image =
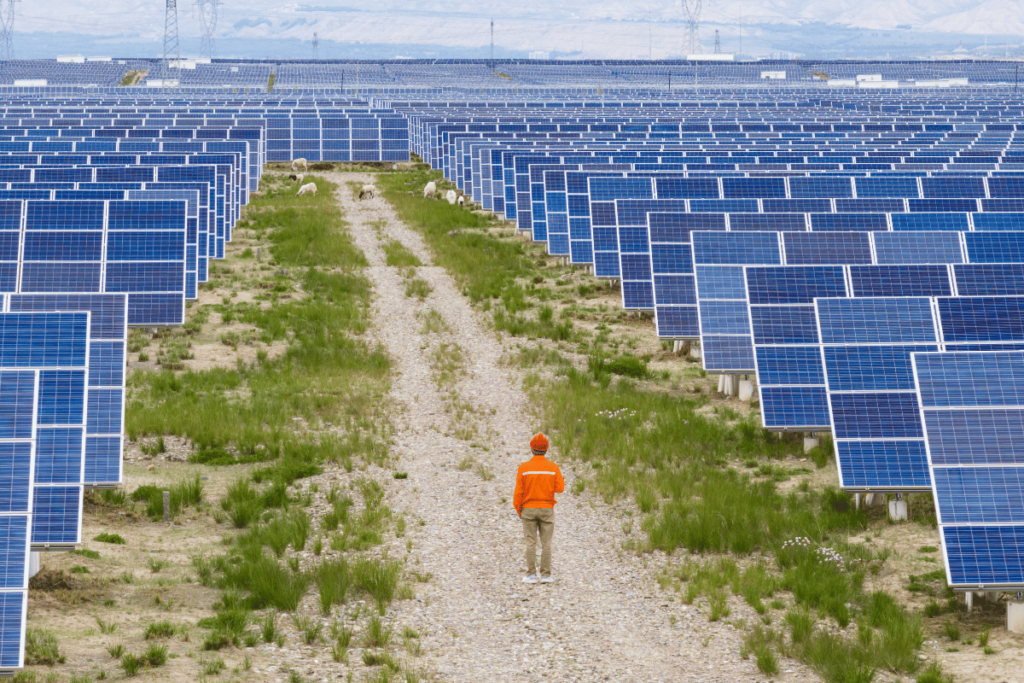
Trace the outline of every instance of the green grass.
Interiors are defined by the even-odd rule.
[[[326,615],[329,614],[333,605],[344,603],[346,600],[351,581],[351,572],[347,562],[343,557],[335,560],[327,560],[318,565],[314,573],[314,579],[318,588],[321,611]]]
[[[373,598],[380,614],[384,615],[388,606],[395,596],[402,573],[401,563],[394,561],[371,559],[361,559],[352,568],[353,582]]]
[[[602,386],[589,375],[569,368],[562,379],[545,386],[538,396],[545,406],[546,418],[560,452],[591,464],[594,470],[586,485],[609,503],[637,492],[651,500],[659,500],[658,511],[645,523],[649,546],[670,552],[680,546],[696,552],[731,552],[743,554],[771,548],[799,535],[821,540],[833,532],[858,530],[866,527],[866,515],[853,509],[852,497],[840,491],[779,493],[773,481],[759,481],[726,466],[726,459],[747,457],[777,459],[800,451],[796,438],[779,439],[747,421],[732,426],[696,413],[702,403],[642,390],[628,380]]]
[[[363,646],[369,648],[385,648],[389,645],[393,635],[392,630],[384,625],[380,619],[375,616],[370,619],[366,626],[363,642]]]
[[[383,249],[386,254],[386,266],[403,267],[419,267],[423,265],[416,255],[414,254],[398,241],[391,240],[383,245]]]
[[[139,487],[133,491],[130,497],[130,501],[143,503],[147,515],[155,521],[163,518],[163,491],[170,491],[170,509],[169,514],[172,519],[181,513],[182,509],[186,507],[198,507],[204,500],[204,486],[198,473],[168,486],[144,485]]]
[[[56,635],[52,632],[40,629],[28,628],[25,634],[25,644],[24,657],[26,665],[45,665],[51,667],[65,662],[65,656],[60,653],[59,644]]]
[[[173,637],[177,631],[176,627],[168,621],[164,621],[156,622],[149,625],[146,629],[144,637],[147,640],[167,638]]]
[[[359,270],[367,264],[348,234],[333,201],[333,185],[316,178],[320,193],[315,197],[295,198],[285,186],[268,185],[264,195],[255,199],[238,230],[248,229],[271,242],[270,252],[277,265],[288,268],[288,274],[268,275],[264,282],[273,305],[235,304],[231,309],[241,322],[256,326],[261,343],[289,342],[285,354],[249,365],[196,371],[137,371],[130,376],[127,429],[131,437],[172,434],[190,438],[198,447],[197,460],[219,465],[268,460],[291,455],[314,463],[326,460],[345,463],[359,457],[380,461],[386,452],[380,430],[380,406],[390,365],[386,354],[361,338],[368,325],[369,282]],[[348,425],[347,436],[314,441],[294,431],[294,416],[315,424],[322,421]],[[278,298],[298,288],[304,295],[300,298]]]
[[[99,542],[118,545],[122,545],[126,544],[125,539],[118,534],[114,534],[103,532],[94,537],[93,540]]]
[[[422,188],[430,181],[441,182],[441,176],[439,172],[420,170],[408,172],[381,174],[377,175],[377,183],[402,220],[422,233],[433,252],[435,265],[443,266],[464,288],[465,293],[474,302],[494,298],[501,298],[503,292],[511,287],[517,287],[515,280],[533,272],[527,251],[521,242],[501,241],[494,238],[482,229],[495,225],[492,220],[443,201],[431,201],[422,199]]]
[[[424,280],[417,278],[411,278],[406,281],[405,293],[407,297],[415,297],[423,301],[433,290],[432,286]]]

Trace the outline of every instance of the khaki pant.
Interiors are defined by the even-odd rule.
[[[526,547],[527,575],[536,574],[536,548],[538,533],[541,541],[541,577],[548,577],[551,573],[551,542],[553,537],[555,516],[553,508],[523,508],[521,517],[523,524]]]

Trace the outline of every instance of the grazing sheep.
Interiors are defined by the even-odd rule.
[[[425,187],[422,195],[426,198],[434,196],[437,190],[435,182],[431,181]]]
[[[364,185],[361,189],[359,195],[359,199],[370,198],[370,199],[374,198],[376,190],[375,185]]]
[[[465,199],[463,195],[458,196],[458,202],[457,202],[460,207],[464,206],[465,202]]]
[[[296,181],[297,177],[295,174],[291,174],[287,177],[292,181]]]
[[[296,195],[299,196],[307,194],[311,194],[315,195],[317,192],[317,186],[313,183],[309,183],[301,186]]]
[[[457,193],[453,190],[449,190],[446,194],[446,199],[450,205],[455,205],[458,197]]]
[[[302,185],[304,181],[304,174],[299,173],[301,174],[297,174],[294,178],[296,182],[300,185]]]
[[[291,166],[293,171],[307,171],[308,169],[307,160],[304,158],[298,158],[293,160]]]

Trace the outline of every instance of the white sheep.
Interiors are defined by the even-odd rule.
[[[311,194],[315,195],[317,192],[317,187],[315,183],[309,183],[301,186],[296,195],[299,196],[307,194]]]
[[[446,199],[450,205],[455,205],[458,197],[457,193],[453,190],[448,190],[446,194]]]
[[[304,182],[304,174],[300,174],[295,175],[295,182],[301,186]]]
[[[361,189],[359,195],[359,199],[370,198],[370,199],[374,198],[376,190],[375,186],[371,184],[372,185],[364,185]]]
[[[293,160],[291,166],[293,171],[308,171],[307,160],[304,158],[298,158]]]
[[[431,181],[425,187],[423,193],[424,198],[432,197],[436,194],[437,188],[435,182]]]
[[[462,208],[465,204],[465,199],[463,195],[459,195],[458,200],[457,204]]]

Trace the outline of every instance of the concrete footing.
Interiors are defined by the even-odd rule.
[[[1007,619],[1006,626],[1008,631],[1012,633],[1024,633],[1024,601],[1014,600],[1007,603]]]
[[[809,437],[805,437],[803,441],[803,449],[805,454],[809,452],[815,448],[820,444],[820,440],[816,437],[813,436]]]
[[[888,507],[889,518],[893,521],[906,521],[908,518],[908,512],[907,503],[904,499],[889,500]]]
[[[739,400],[748,402],[752,400],[756,393],[756,385],[753,379],[740,379],[740,375],[732,375],[724,374],[719,376],[718,391],[728,397],[737,397]]]
[[[690,357],[697,359],[702,359],[702,352],[700,347],[691,346],[690,353]]]
[[[39,573],[40,569],[40,554],[37,552],[30,552],[29,571],[29,578],[33,577]]]
[[[863,507],[873,507],[883,505],[885,501],[885,497],[884,494],[876,493],[868,493],[863,495]]]
[[[965,599],[968,611],[972,611],[974,600],[982,600],[992,602],[998,601],[1000,595],[999,591],[969,591],[965,593]]]

